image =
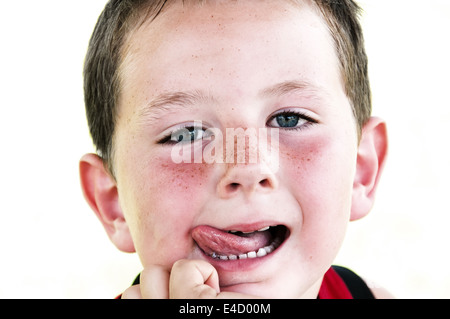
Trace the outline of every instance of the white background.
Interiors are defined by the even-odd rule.
[[[110,243],[100,224],[83,199],[79,186],[78,161],[82,154],[93,151],[85,119],[82,86],[82,65],[90,35],[106,0],[0,1],[0,298],[111,298],[126,289],[140,269],[137,256],[121,253]],[[371,280],[371,284],[384,286],[399,298],[450,298],[449,248],[450,236],[450,142],[450,44],[450,2],[446,0],[365,0],[360,2],[365,11],[362,21],[366,39],[373,93],[374,113],[387,121],[390,135],[390,153],[373,212],[365,219],[350,224],[347,238],[336,262],[349,267]]]

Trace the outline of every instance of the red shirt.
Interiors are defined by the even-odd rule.
[[[325,275],[320,289],[318,299],[353,299],[353,297],[344,281],[337,273],[333,268],[330,268]]]

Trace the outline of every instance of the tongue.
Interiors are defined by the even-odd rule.
[[[242,236],[233,234],[208,226],[198,226],[192,230],[192,237],[198,245],[205,253],[210,255],[214,253],[225,256],[244,254],[253,251],[257,251],[262,248],[271,244],[272,236],[269,231],[255,232],[248,234],[242,234]]]

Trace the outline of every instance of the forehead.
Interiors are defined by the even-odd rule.
[[[243,89],[257,91],[281,82],[302,80],[320,87],[325,87],[327,82],[341,88],[337,57],[333,48],[333,41],[323,20],[308,1],[248,1],[181,1],[168,4],[156,19],[148,21],[131,33],[124,49],[124,57],[121,69],[124,99],[132,97],[147,101],[161,92],[202,90],[215,91],[218,86],[239,92]],[[139,87],[138,83],[145,83],[145,87]],[[273,79],[273,83],[266,83],[269,79]]]

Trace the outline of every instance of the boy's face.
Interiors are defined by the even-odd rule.
[[[350,215],[357,154],[357,132],[350,104],[345,94],[332,38],[322,18],[308,4],[294,5],[287,1],[251,1],[227,2],[169,5],[155,21],[145,24],[134,33],[127,44],[122,73],[123,87],[114,143],[115,151],[114,163],[120,204],[144,268],[152,264],[170,266],[179,259],[205,259],[218,270],[222,291],[234,291],[267,297],[295,297],[316,295],[323,274],[333,261],[341,244]],[[191,127],[194,121],[201,121],[205,128],[219,128],[225,137],[226,128],[279,128],[279,166],[275,168],[261,161],[252,164],[226,163],[174,163],[172,156],[173,143],[168,142],[166,137],[183,126]],[[278,235],[283,243],[266,257],[235,260],[223,260],[211,257],[212,243],[207,248],[202,240],[209,241],[217,234],[204,226],[210,226],[219,231],[218,247],[230,253],[233,243],[223,243],[231,237],[222,234],[231,230],[247,232],[278,225],[279,234],[249,234],[256,241],[273,241]],[[201,148],[212,141],[193,141],[193,148]],[[236,242],[247,240],[235,235]]]

